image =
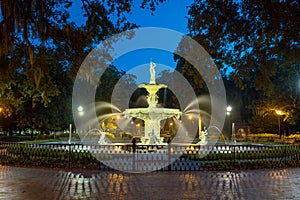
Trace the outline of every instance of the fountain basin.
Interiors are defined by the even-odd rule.
[[[122,113],[126,116],[137,118],[138,118],[144,121],[145,129],[145,136],[141,138],[142,145],[143,144],[152,144],[159,145],[164,144],[163,142],[164,138],[160,136],[160,124],[161,120],[169,118],[176,117],[178,120],[181,115],[181,111],[179,109],[163,108],[151,107],[147,107],[149,108],[131,108],[127,109]]]

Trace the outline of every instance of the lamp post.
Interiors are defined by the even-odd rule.
[[[84,110],[83,105],[82,107],[81,105],[77,107],[78,116],[80,117],[84,116]],[[79,129],[80,130],[76,132],[79,132],[79,134],[82,130],[83,132],[83,127],[78,127]]]
[[[68,144],[71,144],[71,140],[72,128],[72,124],[69,124],[69,135]]]
[[[4,108],[0,107],[0,115],[1,113],[3,109]],[[0,133],[2,130],[1,124],[0,123]],[[1,93],[0,95],[1,97]]]
[[[281,140],[281,119],[282,111],[280,110],[276,110],[276,114],[278,115],[278,132]]]
[[[231,140],[232,138],[232,133],[231,126],[232,128],[231,123],[231,115],[230,117],[232,109],[232,108],[229,104],[229,106],[227,106],[226,111],[226,115],[228,116],[229,120],[229,135],[231,135]]]

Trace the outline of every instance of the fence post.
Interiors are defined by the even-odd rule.
[[[233,150],[234,148],[234,155],[233,153],[234,157],[234,170],[236,170],[236,145],[234,144],[233,148],[234,146]]]
[[[68,152],[69,150],[68,155],[68,169],[71,169],[71,149],[72,151],[71,146],[73,144],[67,144],[68,146]]]
[[[133,162],[132,170],[135,171],[136,169],[136,165],[135,167],[136,163],[136,154],[135,156],[136,152],[136,139],[134,138],[133,137],[132,142],[133,153],[133,157],[132,164]]]
[[[171,171],[172,170],[172,166],[170,165],[172,165],[171,160],[171,143],[170,145],[171,142],[170,137],[167,142],[168,148],[168,163],[169,163],[168,167],[168,171]]]
[[[286,169],[287,165],[286,167],[287,155],[287,147],[289,146],[285,146],[285,150],[284,148],[285,152],[285,156],[284,163]]]

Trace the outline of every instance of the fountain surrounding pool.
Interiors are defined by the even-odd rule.
[[[179,119],[182,113],[179,109],[167,108],[161,108],[157,106],[158,102],[158,97],[157,92],[163,88],[167,88],[167,86],[163,84],[156,84],[155,75],[155,63],[150,62],[150,80],[149,84],[143,84],[139,85],[139,88],[145,88],[148,93],[147,98],[148,108],[130,108],[126,109],[123,113],[126,117],[132,117],[142,119],[144,122],[145,129],[144,133],[144,137],[141,138],[141,144],[161,145],[164,144],[164,138],[160,136],[160,122],[165,119],[174,117],[177,119]]]

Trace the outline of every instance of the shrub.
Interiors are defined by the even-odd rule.
[[[7,162],[8,164],[12,164],[18,166],[34,166],[56,168],[68,168],[70,161],[74,168],[91,168],[91,166],[99,166],[100,162],[92,156],[90,152],[70,152],[66,150],[60,149],[52,149],[46,148],[32,147],[27,144],[13,144],[6,148],[8,154],[4,161],[0,160],[2,162]],[[96,169],[98,168],[93,168]]]
[[[293,134],[286,137],[289,139],[293,139],[300,140],[300,134]]]

